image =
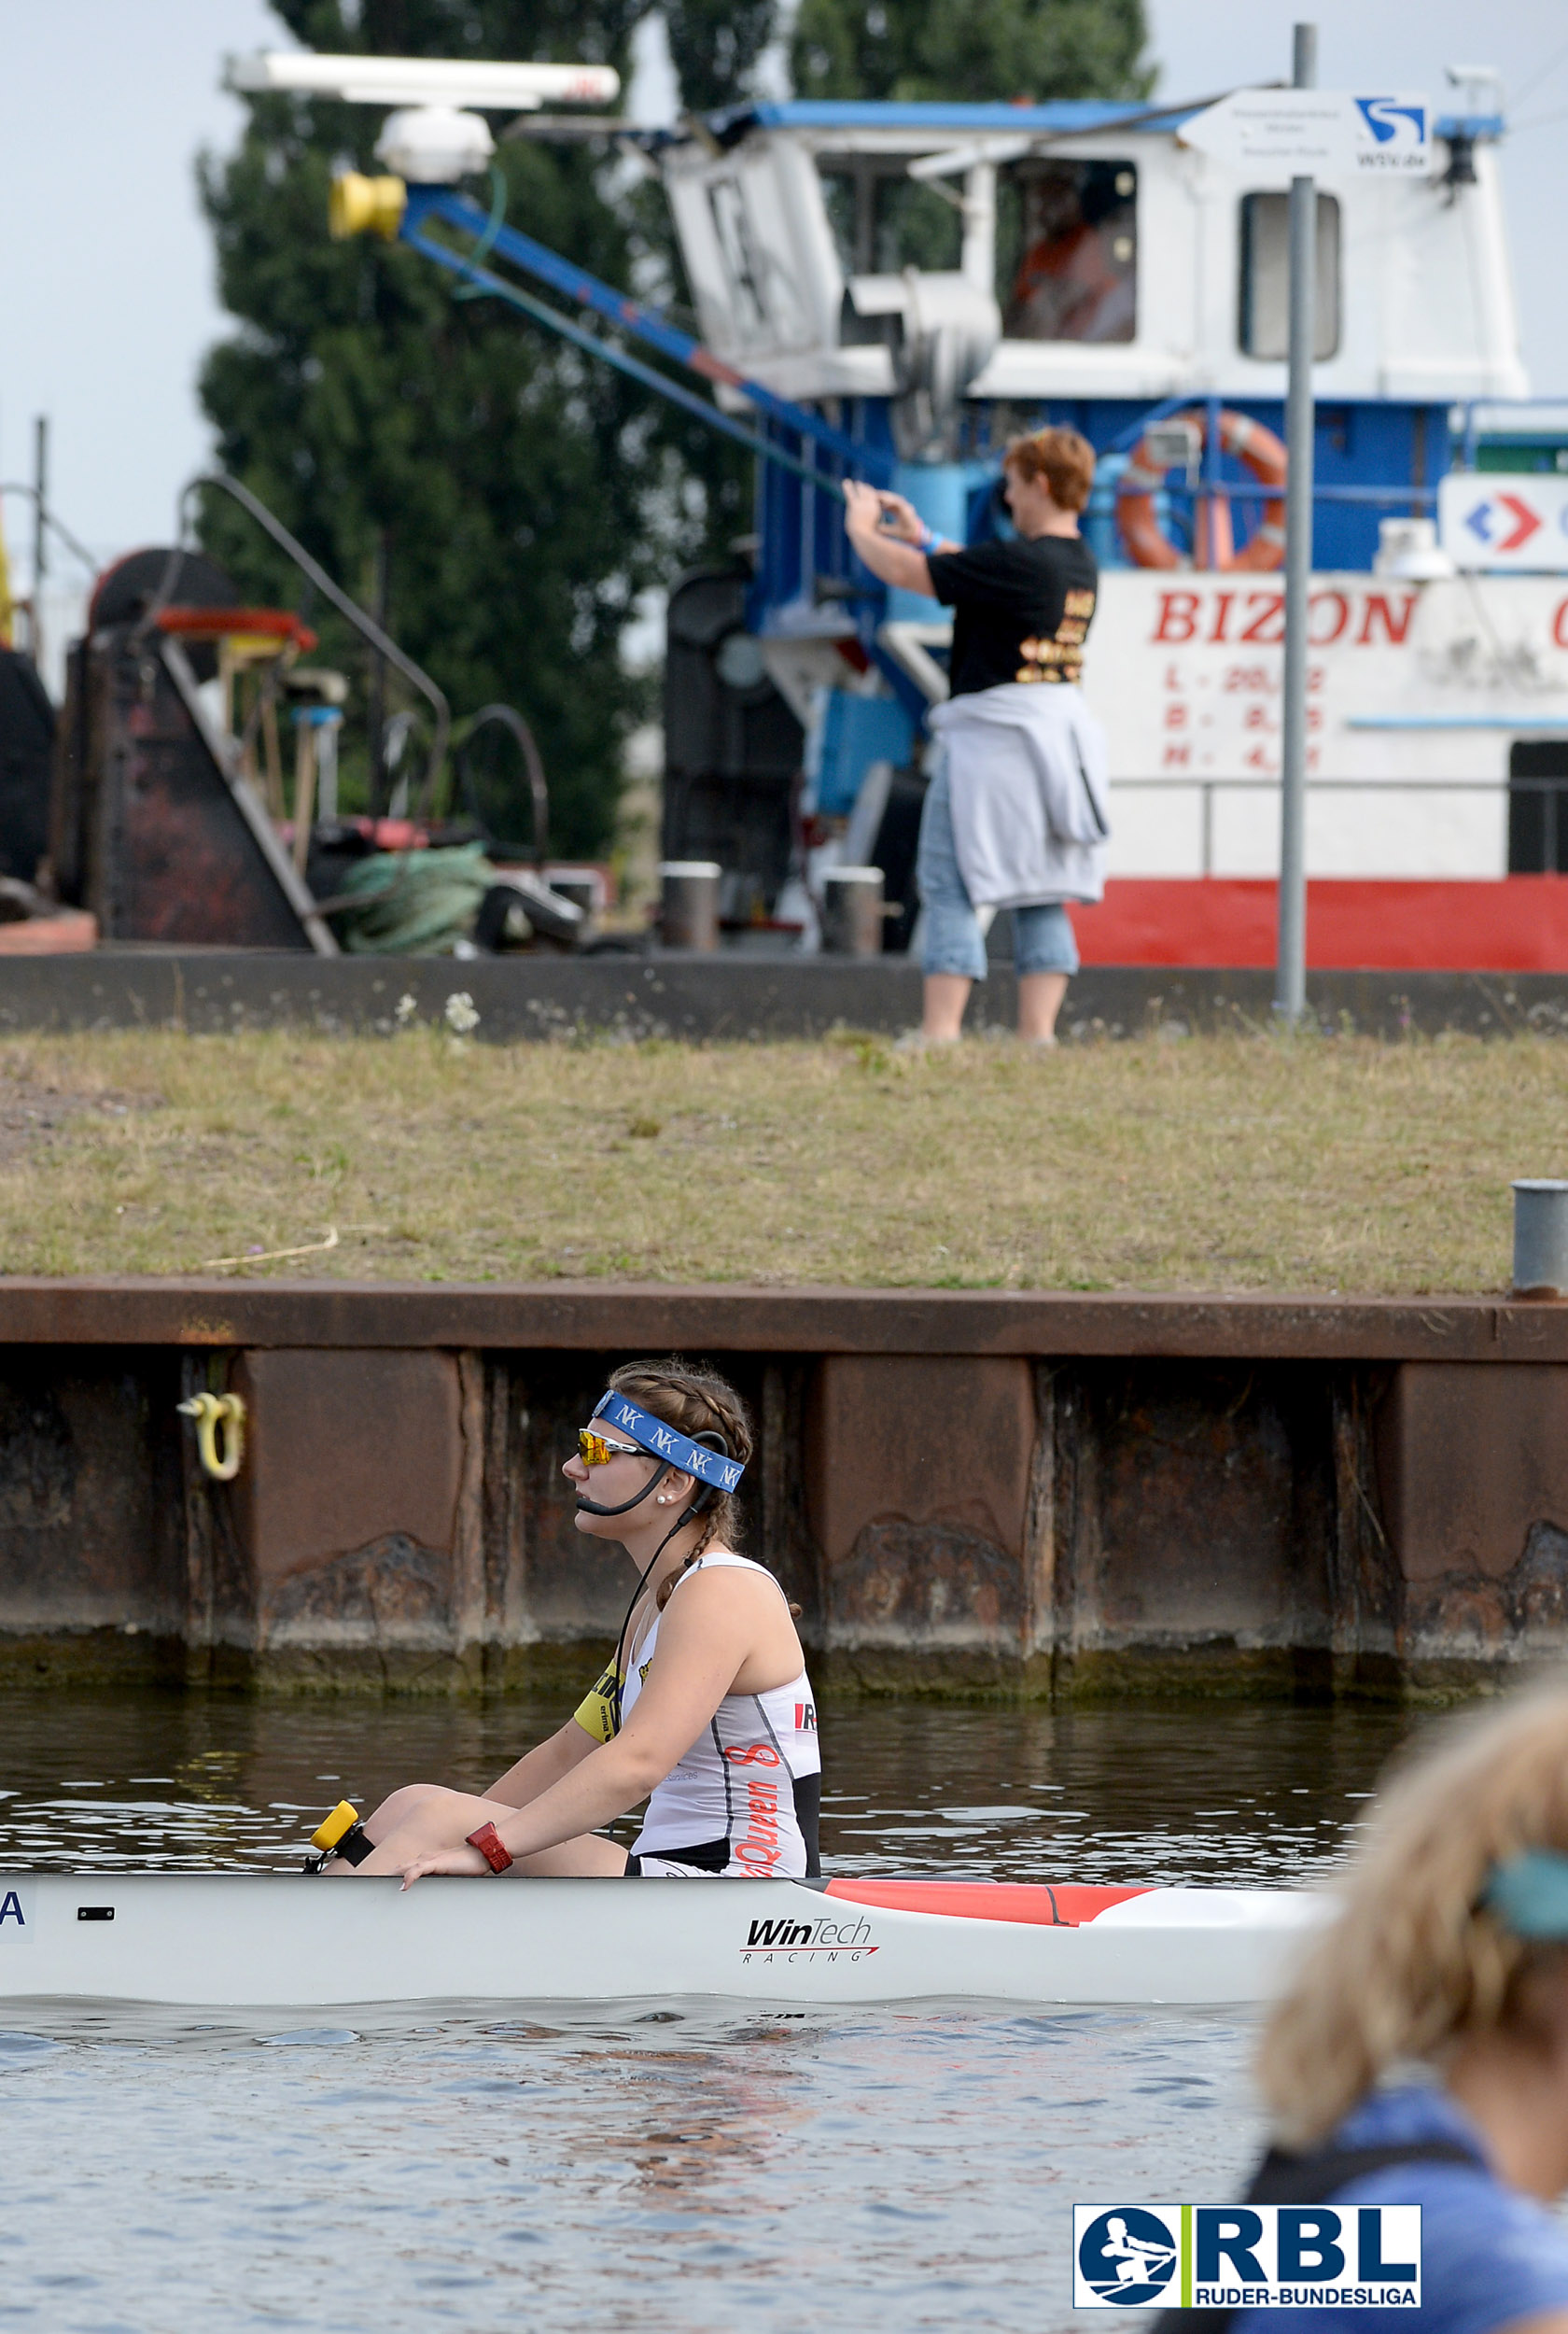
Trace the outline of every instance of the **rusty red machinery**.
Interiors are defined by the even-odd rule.
[[[70,650],[44,828],[41,798],[33,805],[46,881],[59,902],[90,912],[108,945],[221,946],[337,954],[340,942],[371,953],[445,946],[465,935],[483,952],[520,945],[578,946],[591,925],[590,908],[545,879],[549,794],[529,725],[510,705],[483,706],[455,737],[442,691],[240,483],[219,473],[191,482],[181,511],[200,489],[223,491],[300,570],[302,601],[297,610],[249,604],[219,564],[194,548],[154,548],[129,555],[98,577],[83,638]],[[303,612],[324,604],[360,642],[371,666],[371,785],[393,738],[400,800],[372,802],[370,815],[344,817],[338,799],[338,751],[349,675],[302,661],[319,643]],[[521,769],[530,842],[511,843],[475,788],[475,741],[511,752]],[[415,895],[432,899],[442,882],[455,886],[441,933],[427,913],[403,913]],[[410,704],[382,727],[377,717],[387,674],[399,676]],[[286,782],[282,736],[293,735],[292,792]],[[362,881],[367,858],[387,867],[389,880]],[[447,845],[445,867],[425,856]]]
[[[229,575],[203,555],[150,550],[130,555],[101,576],[91,599],[86,634],[70,653],[50,811],[49,841],[54,880],[62,898],[96,915],[103,939],[182,945],[223,944],[336,953],[336,946],[204,689],[217,673],[217,640],[259,635],[299,649],[315,638],[286,611],[245,609]],[[178,599],[157,606],[163,577],[171,571]]]

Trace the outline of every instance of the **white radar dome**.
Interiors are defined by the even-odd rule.
[[[373,151],[379,160],[399,177],[414,184],[451,183],[485,170],[494,153],[494,139],[483,116],[444,105],[428,105],[395,111],[388,116]]]

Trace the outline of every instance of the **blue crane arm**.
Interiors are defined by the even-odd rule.
[[[498,298],[572,344],[690,413],[759,457],[786,469],[829,495],[842,499],[842,488],[831,474],[798,458],[701,397],[487,269],[476,261],[417,232],[402,236],[411,246],[464,279],[469,292]]]
[[[493,221],[470,200],[444,187],[412,185],[409,190],[399,238],[488,294],[500,297],[755,452],[831,493],[836,490],[832,472],[795,458],[774,440],[749,429],[715,405],[537,302],[481,263],[492,251],[581,307],[588,308],[705,379],[733,388],[778,429],[817,446],[847,471],[886,485],[891,478],[891,457],[881,449],[851,439],[806,408],[738,373],[652,307],[625,296],[511,226]],[[467,256],[427,232],[427,223],[438,219],[473,235],[477,248]]]

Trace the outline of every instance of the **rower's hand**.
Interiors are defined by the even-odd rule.
[[[466,1877],[490,1876],[491,1866],[478,1849],[466,1844],[428,1853],[412,1860],[402,1870],[402,1892],[406,1892],[421,1877],[438,1875]]]

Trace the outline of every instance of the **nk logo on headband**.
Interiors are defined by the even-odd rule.
[[[1073,2207],[1073,2307],[1078,2308],[1315,2309],[1421,2308],[1421,2206],[1223,2205],[1145,2203]]]
[[[733,1493],[745,1470],[744,1464],[693,1441],[612,1390],[602,1396],[594,1412],[595,1417],[607,1416],[610,1424],[621,1427],[645,1450],[699,1480]]]

